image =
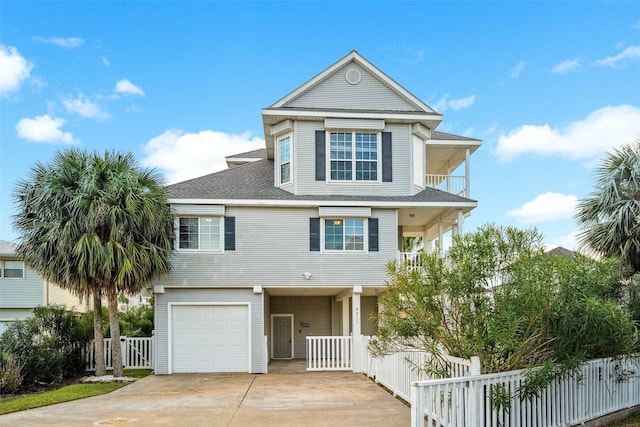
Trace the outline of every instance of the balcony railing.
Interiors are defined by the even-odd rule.
[[[399,264],[405,266],[409,271],[422,270],[421,256],[421,252],[400,252],[398,260]],[[450,268],[452,266],[452,262],[449,256],[448,251],[440,254],[443,259],[446,266]]]
[[[435,174],[426,174],[426,186],[450,193],[458,195],[462,197],[468,197],[467,180],[465,176],[458,176]]]

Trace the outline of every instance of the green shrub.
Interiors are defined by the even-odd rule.
[[[0,394],[10,394],[19,390],[23,382],[23,370],[24,364],[17,360],[13,354],[0,353]]]
[[[0,352],[3,356],[5,372],[9,372],[14,376],[15,366],[21,367],[22,387],[27,389],[38,383],[60,382],[63,378],[78,374],[84,370],[83,350],[86,346],[90,336],[86,329],[73,312],[59,306],[42,306],[34,308],[34,316],[23,321],[12,323],[0,337]]]

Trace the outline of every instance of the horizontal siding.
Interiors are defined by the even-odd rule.
[[[410,103],[357,64],[351,62],[338,70],[326,79],[286,105],[288,107],[347,109],[385,110],[408,111],[418,111],[416,107]],[[345,76],[346,70],[354,68],[361,72],[361,82],[354,85],[347,83]]]
[[[413,195],[413,188],[411,184],[411,162],[412,138],[410,124],[388,124],[384,130],[392,133],[393,182],[376,183],[358,182],[340,183],[315,180],[315,130],[324,130],[323,122],[305,121],[297,121],[294,139],[295,148],[294,153],[294,176],[296,193],[303,195],[348,195],[359,196],[369,194],[379,196],[405,196]]]
[[[0,308],[0,321],[9,321],[22,320],[31,317],[33,313],[31,309],[2,308]]]
[[[160,374],[167,374],[169,367],[169,346],[168,333],[169,303],[251,303],[251,361],[253,373],[261,373],[265,364],[264,357],[264,324],[263,294],[254,294],[253,289],[169,289],[163,294],[155,294],[155,314],[156,362],[155,373]]]
[[[371,209],[366,207],[319,207],[319,216],[322,217],[371,217]]]
[[[70,309],[80,312],[87,312],[89,307],[85,304],[83,300],[75,296],[70,292],[57,286],[53,285],[49,285],[48,290],[48,304],[54,304],[63,305]]]
[[[396,211],[392,209],[372,209],[372,217],[379,218],[379,251],[366,253],[333,253],[311,252],[309,248],[309,218],[318,216],[318,208],[264,208],[228,207],[227,214],[236,217],[236,250],[219,253],[177,252],[174,258],[172,273],[159,283],[168,286],[208,286],[212,285],[239,286],[264,285],[302,287],[350,287],[356,285],[383,285],[386,278],[386,262],[397,257],[397,228]],[[303,272],[311,272],[312,280],[303,280]]]
[[[271,296],[270,301],[271,309],[270,314],[294,314],[293,325],[294,334],[293,338],[294,346],[294,356],[297,360],[306,358],[306,336],[331,336],[331,305],[332,297],[328,296],[304,297],[306,296],[291,297]]]
[[[385,126],[384,120],[356,119],[347,119],[327,118],[324,122],[326,129],[360,129],[383,130]]]
[[[44,304],[44,288],[43,279],[33,269],[25,268],[25,279],[0,278],[0,308],[30,308]]]
[[[219,205],[201,205],[185,204],[183,205],[173,205],[172,208],[174,214],[202,215],[216,215],[220,216],[225,214],[225,206]]]

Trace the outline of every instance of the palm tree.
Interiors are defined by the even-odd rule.
[[[596,172],[595,179],[595,191],[579,202],[576,212],[576,218],[579,224],[581,231],[578,237],[582,245],[605,256],[620,258],[629,269],[632,274],[640,270],[640,138],[632,144],[623,146],[606,155]]]
[[[80,295],[94,297],[96,361],[101,360],[98,354],[99,343],[100,297],[106,296],[109,310],[114,376],[123,376],[123,371],[116,297],[120,292],[135,293],[154,279],[169,271],[173,232],[172,217],[166,198],[165,188],[160,185],[160,179],[155,171],[139,168],[131,153],[106,152],[104,156],[74,149],[57,153],[50,165],[38,164],[32,168],[29,179],[18,182],[14,195],[19,209],[14,221],[15,227],[21,234],[16,252],[46,279],[65,287]]]

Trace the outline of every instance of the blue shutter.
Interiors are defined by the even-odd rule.
[[[392,172],[392,136],[391,132],[382,132],[382,182],[392,182],[393,173]]]
[[[378,222],[378,218],[368,218],[368,251],[375,252],[379,251],[379,243]]]
[[[225,216],[224,219],[224,229],[225,227],[224,236],[224,249],[228,251],[235,251],[235,217]]]
[[[310,251],[320,251],[320,218],[310,218],[309,228],[310,232],[309,231],[310,241]]]
[[[316,153],[316,181],[325,181],[326,173],[326,156],[325,133],[324,129],[315,131]]]

